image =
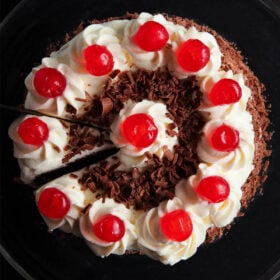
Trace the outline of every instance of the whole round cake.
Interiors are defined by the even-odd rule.
[[[266,131],[269,121],[263,94],[264,87],[244,62],[241,55],[234,46],[208,27],[199,25],[191,20],[160,14],[152,15],[148,13],[128,14],[122,17],[90,22],[87,27],[80,26],[72,35],[67,34],[65,43],[57,50],[52,51],[26,78],[27,95],[23,107],[41,112],[44,116],[23,115],[10,126],[9,134],[14,142],[14,154],[21,168],[21,181],[31,184],[36,177],[88,156],[113,147],[118,148],[116,153],[98,162],[56,178],[52,178],[35,192],[36,204],[40,213],[51,231],[57,229],[74,234],[84,239],[95,254],[102,257],[112,254],[123,254],[139,252],[163,263],[172,265],[193,255],[201,244],[213,241],[229,228],[235,217],[240,216],[265,179],[270,151],[266,147],[271,135]]]

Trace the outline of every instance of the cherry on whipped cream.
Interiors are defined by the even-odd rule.
[[[21,122],[18,128],[18,134],[22,140],[25,144],[29,144],[37,146],[41,146],[48,139],[49,135],[49,129],[46,123],[39,119],[35,117],[30,117]]]
[[[40,95],[47,98],[55,98],[62,95],[66,87],[66,79],[64,75],[56,69],[54,68],[45,67],[40,69],[35,73],[33,84],[34,83],[35,88],[39,95]]]
[[[219,176],[210,176],[202,179],[197,186],[195,190],[198,195],[201,199],[205,200],[209,203],[216,203],[224,201],[229,195],[230,191],[230,187],[228,183],[223,177]]]
[[[93,44],[84,49],[83,54],[85,61],[87,71],[91,74],[95,76],[102,76],[108,74],[112,71],[114,66],[114,62],[113,57],[110,51],[104,46],[96,44]]]
[[[54,187],[50,187],[43,190],[39,197],[37,204],[39,210],[41,214],[50,219],[61,219],[65,217],[69,210],[71,204],[69,199],[66,195],[65,193]]]
[[[212,147],[217,150],[223,152],[230,152],[236,149],[239,145],[240,140],[239,137],[239,131],[238,131],[232,127],[225,124],[223,124],[213,130],[210,136],[209,140]]]
[[[210,49],[204,43],[197,39],[188,39],[188,40],[184,42],[180,45],[176,51],[176,58],[179,65],[184,71],[189,72],[197,72],[206,66],[210,59]]]
[[[125,233],[125,225],[123,221],[117,216],[110,214],[105,214],[94,224],[93,225],[93,231],[94,233],[100,240],[108,242],[116,242],[120,240],[121,240]]]
[[[165,237],[170,240],[174,241],[181,242],[189,238],[192,233],[193,227],[192,221],[189,215],[185,210],[181,209],[178,209],[171,212],[164,214],[160,219],[160,228],[164,236]]]
[[[215,83],[211,89],[208,94],[208,98],[210,102],[214,105],[221,105],[234,103],[239,101],[242,95],[242,90],[239,84],[239,83],[232,79],[224,78]]]
[[[142,113],[138,113],[129,116],[121,123],[120,128],[121,132],[123,136],[129,143],[138,148],[145,148],[153,144],[158,134],[158,129],[154,122],[153,118],[150,115]]]
[[[145,51],[158,51],[162,49],[166,44],[169,38],[169,35],[165,27],[161,24],[157,22],[153,21],[148,21],[139,27],[137,31],[132,38],[133,43],[137,45],[140,48]]]

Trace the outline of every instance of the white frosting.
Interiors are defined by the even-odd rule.
[[[198,110],[208,119],[216,119],[221,118],[225,119],[225,118],[229,119],[230,118],[238,120],[237,116],[239,116],[240,112],[245,112],[246,110],[247,103],[251,95],[251,91],[245,84],[244,77],[240,73],[234,75],[231,70],[227,71],[228,72],[220,71],[216,72],[204,78],[199,81],[200,89],[204,95],[204,102]],[[241,99],[237,102],[232,104],[228,104],[219,106],[214,106],[210,104],[207,98],[207,94],[210,90],[214,84],[223,78],[232,79],[238,83],[241,88],[242,94]],[[249,118],[245,123],[250,123],[251,121]]]
[[[212,120],[207,123],[203,129],[203,135],[197,149],[198,155],[202,162],[222,165],[224,169],[231,172],[238,171],[247,174],[243,177],[247,178],[249,174],[253,168],[252,162],[254,154],[254,135],[252,126],[246,120],[252,118],[248,112],[243,112],[235,119],[239,121],[237,122],[231,119],[232,123],[228,120]],[[212,131],[218,127],[224,124],[228,125],[239,131],[239,146],[234,150],[230,152],[224,152],[218,151],[212,148],[207,137]],[[242,119],[244,126],[240,126],[242,123]]]
[[[45,58],[42,60],[42,64],[38,67],[33,69],[31,73],[26,78],[25,82],[28,92],[25,102],[25,107],[28,109],[36,110],[52,115],[64,117],[69,115],[66,109],[66,105],[70,105],[74,108],[80,113],[82,112],[82,108],[86,97],[86,93],[84,84],[79,75],[66,65],[58,62],[51,58]],[[49,67],[57,69],[61,73],[63,74],[66,79],[66,87],[62,95],[55,98],[47,98],[38,94],[34,86],[33,79],[34,81],[34,76],[38,70],[43,67]]]
[[[170,137],[166,132],[168,125],[174,122],[166,116],[168,112],[165,104],[144,100],[138,103],[134,103],[130,99],[125,106],[120,112],[111,126],[112,132],[110,136],[112,141],[116,146],[120,148],[118,155],[121,161],[125,166],[132,167],[140,167],[145,166],[145,162],[147,159],[145,155],[146,152],[149,152],[153,154],[157,154],[161,158],[164,153],[163,146],[167,147],[169,150],[173,151],[173,147],[178,141],[176,136]],[[153,143],[149,146],[145,148],[140,149],[130,144],[122,135],[120,130],[120,126],[123,121],[128,117],[132,115],[139,113],[143,113],[147,114],[152,117],[155,124],[158,129],[158,133],[157,137]],[[177,127],[174,131],[178,132]]]
[[[198,246],[202,244],[205,238],[206,228],[197,216],[192,215],[192,213],[189,213],[193,224],[193,231],[190,237],[184,241],[180,242],[171,241],[166,239],[161,232],[159,224],[160,217],[169,212],[179,209],[184,209],[184,206],[178,198],[174,198],[173,200],[164,201],[156,208],[154,208],[145,213],[138,219],[137,223],[138,243],[140,250],[149,256],[154,259],[159,260],[165,264],[173,265],[179,261],[184,260],[192,256],[196,251]]]
[[[193,175],[186,180],[181,180],[177,185],[175,191],[176,197],[179,197],[183,202],[187,211],[189,211],[202,218],[205,226],[209,227],[213,226],[222,227],[232,222],[234,218],[237,214],[240,209],[240,201],[242,194],[241,187],[243,186],[245,178],[236,174],[237,173],[228,172],[220,166],[216,164],[208,165],[201,163],[198,168],[197,173]],[[227,199],[222,202],[218,203],[209,203],[199,198],[195,191],[195,189],[201,180],[209,176],[219,176],[225,179],[229,183],[230,187],[230,193]]]
[[[131,20],[126,26],[124,32],[124,40],[123,44],[130,54],[132,58],[134,64],[137,68],[144,69],[152,71],[167,64],[167,51],[165,48],[161,50],[153,52],[148,52],[141,49],[136,45],[132,42],[131,38],[135,35],[139,27],[148,21],[154,21],[164,25],[169,33],[173,32],[174,27],[173,23],[167,21],[163,16],[159,14],[154,16],[150,14],[146,13],[141,13],[138,18]]]
[[[211,205],[209,215],[212,222],[216,227],[223,227],[231,223],[233,220],[237,215],[240,209],[241,205],[240,201],[242,194],[241,190],[237,190],[233,189],[232,188],[231,193],[229,196],[225,201]]]
[[[189,29],[185,29],[185,28],[181,26],[176,29],[175,34],[171,37],[173,38],[172,43],[172,49],[174,53],[181,44],[186,41],[190,39],[198,39],[209,48],[210,52],[210,60],[203,68],[196,72],[191,72],[189,73],[183,70],[178,64],[175,58],[174,54],[168,65],[170,71],[180,78],[185,78],[190,75],[195,75],[198,77],[202,77],[217,72],[221,65],[221,58],[222,54],[221,53],[218,45],[214,36],[209,33],[205,32],[201,32],[197,31],[195,27],[190,27]]]
[[[85,239],[87,243],[96,255],[104,257],[111,254],[115,254],[119,255],[123,254],[128,250],[132,249],[136,239],[134,222],[135,217],[133,217],[132,212],[123,205],[115,202],[111,199],[107,199],[103,203],[101,199],[94,202],[89,210],[86,214],[81,217],[80,222],[80,230],[82,235]],[[93,226],[104,214],[111,214],[116,216],[121,219],[124,223],[125,227],[125,233],[123,237],[118,241],[114,242],[107,242],[100,239],[95,235],[93,230]]]
[[[18,159],[21,170],[21,179],[27,183],[33,180],[35,176],[61,166],[61,161],[64,156],[64,148],[67,144],[68,138],[67,131],[60,121],[56,119],[47,117],[35,117],[46,123],[49,129],[49,137],[40,147],[24,143],[18,134],[18,128],[21,122],[28,118],[34,117],[30,115],[26,115],[15,120],[12,124],[9,129],[9,135],[14,142],[14,156]]]
[[[48,227],[50,231],[52,231],[59,228],[59,229],[68,233],[72,232],[78,234],[78,228],[77,222],[80,216],[81,216],[81,212],[84,208],[95,200],[95,195],[91,191],[87,190],[82,190],[77,178],[68,175],[52,181],[43,186],[36,191],[35,195],[36,199],[36,203],[38,202],[40,195],[45,189],[50,188],[56,188],[65,194],[70,201],[70,208],[68,212],[64,218],[60,219],[51,219],[42,215],[42,216]]]

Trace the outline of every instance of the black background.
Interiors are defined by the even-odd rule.
[[[2,21],[11,10],[22,0],[1,0],[0,3],[0,21]]]
[[[271,175],[265,189],[264,196],[260,198],[252,205],[250,210],[246,216],[240,220],[237,226],[234,226],[228,236],[212,246],[208,249],[218,253],[209,253],[212,257],[222,259],[221,251],[225,255],[223,268],[233,272],[233,275],[222,278],[214,273],[219,271],[219,267],[210,268],[211,259],[208,263],[202,263],[198,269],[205,269],[214,272],[204,279],[233,279],[234,275],[238,275],[240,279],[259,279],[264,280],[275,274],[276,270],[280,267],[273,266],[273,271],[267,275],[264,273],[271,268],[276,260],[280,257],[280,221],[279,216],[280,208],[279,191],[273,195],[279,182],[275,183],[278,179],[277,164],[276,155],[279,159],[279,150],[275,144],[274,156],[270,170]],[[204,23],[208,24],[221,33],[230,40],[235,41],[248,59],[249,64],[261,79],[268,87],[270,94],[278,94],[278,97],[271,95],[272,105],[280,110],[280,103],[279,99],[280,91],[280,65],[279,44],[280,46],[279,21],[261,7],[257,1],[240,1],[228,1],[228,10],[232,8],[233,12],[242,11],[242,18],[247,17],[252,17],[247,26],[242,26],[239,21],[239,14],[230,14],[228,23],[225,15],[219,15],[219,4],[226,1],[215,1],[214,5],[216,9],[214,13],[209,11],[208,15],[203,11],[200,18],[200,12],[195,13],[197,18]],[[183,270],[170,269],[155,265],[145,259],[146,269],[150,272],[150,276],[156,279],[171,279],[173,275],[175,280],[178,277],[184,278]],[[1,279],[23,279],[1,258]],[[233,262],[225,257],[228,252],[223,252],[223,246],[228,246],[231,250],[230,243],[237,247],[233,253],[233,260],[239,259],[234,255],[243,254],[242,247],[243,245],[248,251],[252,251],[239,256],[244,263]],[[1,0],[1,20],[18,1],[12,0]],[[262,47],[258,46],[254,47],[254,41],[250,42],[242,32],[257,32],[253,37],[261,36],[260,41]],[[109,269],[110,265],[121,264],[133,264],[132,260],[120,262],[113,257],[109,260],[106,260]],[[25,254],[19,254],[25,266],[32,270],[35,275],[40,275],[36,268],[30,268],[31,264],[28,265],[28,261],[23,259]],[[278,127],[280,119],[278,111],[273,113],[274,126]],[[249,268],[259,271],[245,271],[243,275],[240,270],[244,266],[245,268],[245,262]],[[108,279],[113,276],[113,272],[108,272],[103,278]],[[262,56],[261,60],[263,64],[259,64],[253,63],[257,60],[258,56]],[[272,217],[273,221],[266,220],[267,216],[271,217],[271,210],[275,211]],[[59,236],[55,236],[54,243],[60,246],[59,241]],[[207,254],[204,247],[198,255],[203,256]],[[279,143],[279,137],[276,133],[274,143]],[[266,233],[268,239],[264,245],[262,242]],[[241,28],[233,28],[231,24],[237,24]],[[178,5],[185,8],[186,5],[180,5],[183,1],[178,1]],[[244,243],[248,236],[252,236],[253,240],[248,240]],[[211,8],[210,0],[205,9]],[[55,23],[57,24],[66,15],[61,15],[61,18]],[[72,240],[66,240],[66,242],[62,247],[67,245]],[[116,11],[121,10],[121,5],[116,7]],[[170,10],[172,11],[176,4],[172,4]],[[114,14],[114,6],[111,15],[118,15],[119,13]],[[271,232],[264,228],[271,227]],[[279,38],[272,38],[271,36],[279,36]],[[25,195],[25,189],[20,193]],[[44,240],[50,240],[48,235]],[[160,268],[155,272],[154,267]],[[97,266],[101,265],[98,259]],[[252,259],[256,264],[250,263]],[[47,42],[42,42],[42,47]],[[215,245],[217,250],[212,250]],[[121,269],[120,267],[117,271],[120,273]],[[207,3],[205,1],[196,1],[199,2]],[[69,276],[64,278],[73,279]],[[125,1],[115,1],[118,3]],[[254,256],[254,254],[259,254],[259,256]],[[250,278],[250,274],[255,276]],[[188,275],[184,277],[188,280]],[[199,256],[194,257],[198,260]],[[261,274],[265,275],[263,279]],[[102,279],[93,277],[93,279]],[[160,0],[158,4],[160,8]],[[223,7],[227,6],[223,3]],[[225,30],[229,30],[228,34]],[[28,204],[28,200],[24,203]],[[182,267],[182,263],[178,267]],[[143,1],[147,3],[150,1]],[[248,230],[244,229],[246,226]]]
[[[3,257],[0,253],[0,279],[2,280],[6,280],[12,279],[19,280],[24,279]],[[2,21],[6,16],[20,1],[21,0],[0,0],[0,22],[2,22]],[[1,45],[1,41],[0,43]]]

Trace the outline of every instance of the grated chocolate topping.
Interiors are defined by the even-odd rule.
[[[149,71],[139,70],[135,72],[129,71],[118,74],[118,81],[109,80],[102,95],[95,99],[91,106],[83,117],[83,121],[97,122],[99,124],[109,126],[113,120],[123,107],[125,102],[130,99],[136,102],[146,99],[166,104],[168,112],[168,117],[174,121],[167,129],[167,133],[172,136],[177,135],[173,128],[178,127],[178,145],[174,146],[174,153],[164,147],[164,155],[161,160],[157,155],[146,153],[147,165],[143,172],[134,167],[131,171],[121,171],[116,168],[121,164],[116,157],[112,162],[106,161],[88,169],[80,179],[80,183],[94,192],[98,191],[99,195],[103,197],[109,197],[128,206],[132,206],[137,210],[142,209],[146,210],[156,206],[162,201],[174,197],[175,185],[183,178],[187,178],[196,172],[199,161],[196,151],[197,144],[200,138],[200,132],[204,124],[203,118],[197,111],[201,101],[202,94],[199,90],[194,78],[189,78],[180,80],[171,74],[165,69],[159,69],[155,71]],[[100,102],[106,99],[111,99],[111,110],[100,110]]]
[[[104,133],[94,133],[94,131],[88,127],[84,126],[80,126],[75,124],[71,124],[69,130],[69,139],[68,143],[64,149],[66,152],[66,154],[62,161],[63,163],[67,163],[70,159],[86,150],[91,150],[96,146],[102,146],[104,143]]]

